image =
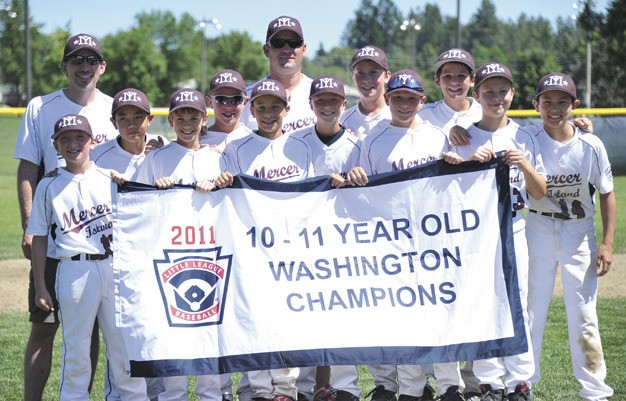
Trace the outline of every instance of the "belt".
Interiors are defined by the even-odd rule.
[[[572,218],[562,213],[541,212],[537,211],[538,210],[529,209],[529,212],[537,214],[555,219],[564,220],[569,220]]]
[[[92,261],[103,260],[108,259],[108,258],[113,255],[103,254],[85,254],[81,253],[73,256],[71,258],[72,261]]]

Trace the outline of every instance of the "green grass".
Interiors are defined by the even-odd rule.
[[[544,352],[542,356],[542,381],[535,386],[535,401],[569,401],[576,400],[580,386],[574,378],[571,366],[563,300],[555,297],[551,303],[549,319],[544,340]],[[608,372],[607,383],[616,391],[612,401],[626,401],[626,376],[623,369],[626,364],[626,336],[623,331],[626,326],[626,298],[614,299],[599,299],[598,306],[601,332]],[[22,369],[23,355],[30,327],[26,313],[0,314],[0,353],[2,360],[0,367],[0,400],[10,401],[22,399],[23,388]],[[58,391],[60,364],[61,336],[57,334],[52,373],[43,398],[47,401],[58,400]],[[100,360],[92,395],[93,400],[103,399],[103,383],[104,349],[102,345]],[[364,366],[359,366],[360,384],[363,396],[373,388],[373,378]],[[239,381],[240,374],[235,374],[235,384]],[[193,395],[190,400],[198,400]]]

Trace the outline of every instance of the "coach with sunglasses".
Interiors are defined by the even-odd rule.
[[[283,132],[288,134],[292,132],[315,124],[315,117],[310,107],[308,98],[312,79],[302,73],[302,62],[306,53],[306,47],[300,22],[295,18],[287,16],[280,16],[270,22],[267,29],[266,42],[263,46],[263,52],[269,60],[270,74],[263,79],[270,79],[280,82],[284,86],[290,101],[290,109],[283,121]],[[250,106],[248,103],[242,114],[241,121],[247,126],[253,130],[257,129],[256,121],[250,112]],[[256,83],[246,88],[249,96]]]
[[[88,119],[97,142],[102,143],[118,135],[110,120],[112,98],[102,93],[96,88],[97,82],[106,69],[106,64],[101,47],[96,38],[86,34],[79,34],[70,37],[66,42],[60,67],[62,72],[68,79],[68,87],[49,94],[33,98],[28,104],[20,125],[14,155],[19,161],[17,174],[18,180],[17,186],[23,231],[22,248],[25,257],[30,260],[31,254],[32,236],[25,235],[32,207],[33,194],[41,176],[63,165],[64,161],[58,154],[53,145],[52,136],[56,121],[68,114],[80,114]],[[58,261],[54,255],[48,254],[46,265],[46,284],[54,302],[54,312],[46,312],[35,306],[32,271],[30,275],[29,292],[29,306],[31,330],[24,361],[24,401],[40,400],[51,369],[53,342],[59,324],[54,286]],[[92,340],[92,379],[97,361],[99,337],[96,327]],[[48,250],[56,248],[49,245]]]

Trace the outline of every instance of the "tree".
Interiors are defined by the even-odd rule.
[[[167,62],[154,43],[150,39],[147,31],[139,28],[133,28],[129,31],[121,31],[113,35],[109,35],[101,40],[107,65],[107,70],[100,80],[99,87],[103,92],[113,95],[123,89],[130,87],[134,87],[143,91],[148,97],[152,104],[159,105],[167,105],[171,93],[163,92],[159,86],[159,81],[163,80],[166,75]]]
[[[482,0],[480,8],[476,12],[471,18],[468,26],[463,27],[463,31],[468,39],[468,42],[463,42],[469,44],[467,50],[480,46],[488,48],[494,48],[498,47],[504,49],[508,49],[508,44],[502,40],[502,34],[503,23],[499,21],[496,15],[496,9],[494,4],[489,0]]]
[[[401,13],[392,0],[379,0],[377,5],[370,0],[362,0],[360,7],[356,10],[354,19],[349,21],[344,31],[342,43],[347,47],[355,49],[368,45],[375,45],[385,50],[390,49],[399,39],[400,26],[403,19]]]
[[[626,0],[613,0],[607,11],[606,20],[599,19],[599,30],[601,37],[595,41],[593,56],[595,73],[594,86],[592,93],[592,104],[601,104],[605,107],[622,107],[626,102],[626,72],[623,67],[624,54],[626,54],[626,28],[624,24],[626,20]]]
[[[227,35],[224,35],[210,42],[209,49],[210,49],[209,64],[214,68],[207,73],[207,80],[215,73],[220,70],[226,68],[235,70],[241,73],[244,78],[248,81],[256,81],[267,74],[268,66],[267,60],[262,51],[262,44],[252,40],[248,33],[237,32],[233,32]]]

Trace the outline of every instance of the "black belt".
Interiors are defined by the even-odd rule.
[[[92,261],[103,260],[107,259],[112,255],[104,254],[78,254],[71,257],[72,262],[73,261]]]
[[[529,212],[537,214],[555,219],[564,220],[569,220],[572,218],[562,213],[539,212],[537,210],[529,209]]]

